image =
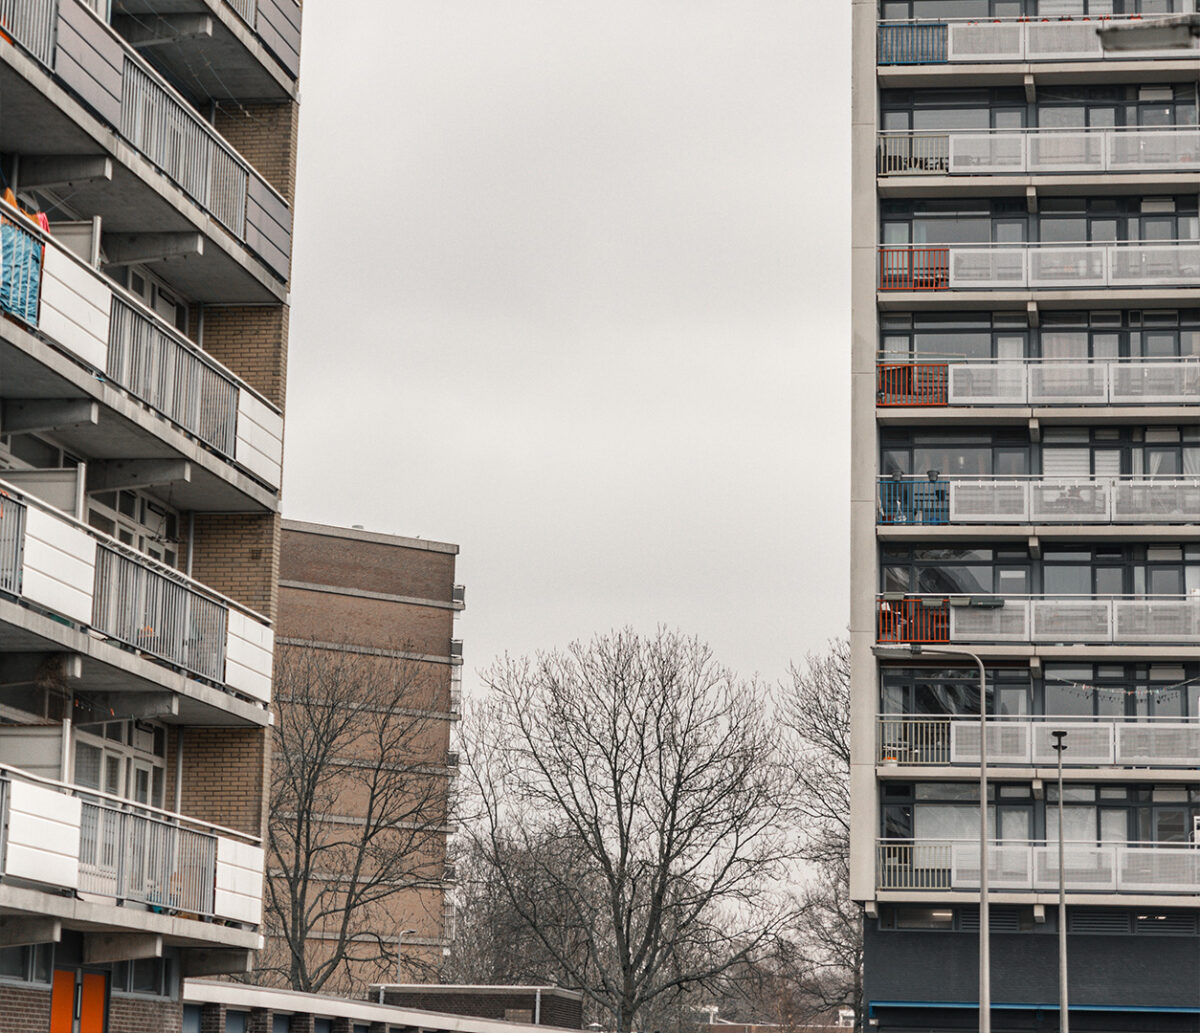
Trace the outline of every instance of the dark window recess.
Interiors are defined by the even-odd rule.
[[[1119,909],[1083,907],[1068,908],[1068,933],[1108,934],[1125,935],[1130,933],[1131,912]]]
[[[1197,935],[1197,916],[1195,912],[1173,911],[1165,912],[1140,912],[1135,914],[1134,923],[1134,930],[1136,934],[1193,936]]]

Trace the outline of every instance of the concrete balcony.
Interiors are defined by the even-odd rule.
[[[270,701],[274,635],[267,619],[26,494],[8,482],[0,481],[0,617],[6,653],[64,651],[81,656],[82,674],[90,688],[122,692],[169,689],[180,694],[171,711],[195,723],[220,724],[232,719],[265,723],[263,709]]]
[[[0,372],[12,430],[22,418],[58,433],[65,445],[97,460],[170,460],[178,465],[175,500],[184,508],[225,511],[273,509],[281,477],[282,413],[253,389],[128,293],[9,208],[0,225],[7,242],[0,263],[0,310],[12,317],[0,330]],[[56,356],[39,347],[17,328],[50,345]],[[88,411],[89,399],[100,401],[104,407]]]
[[[81,216],[102,218],[103,247],[110,263],[171,262],[171,283],[194,301],[237,304],[282,302],[290,265],[291,212],[283,198],[145,60],[80,0],[43,0],[16,8],[8,27],[15,44],[0,46],[0,97],[9,113],[0,129],[0,150],[19,156],[18,187],[68,187],[71,207]]]
[[[1135,19],[1105,17],[1047,18],[1037,19],[957,19],[886,22],[879,25],[877,39],[877,62],[879,66],[904,65],[1060,62],[1102,62],[1106,63],[1179,59],[1181,52],[1161,49],[1106,54],[1097,35],[1097,27]]]
[[[1069,478],[1061,477],[947,478],[912,477],[908,478],[879,478],[876,521],[880,525],[1072,525],[1171,525],[1200,523],[1200,478],[1096,477]]]
[[[976,291],[1063,289],[1092,291],[1109,289],[1200,288],[1200,241],[1164,241],[1160,242],[1124,242],[1113,244],[911,245],[879,247],[879,290],[883,292]]]
[[[1200,720],[1092,718],[1043,716],[1008,717],[988,715],[988,765],[1053,769],[1058,763],[1050,731],[1065,728],[1069,745],[1063,756],[1064,768],[1121,767],[1183,769],[1191,773],[1200,761]],[[877,763],[889,767],[930,767],[959,766],[978,767],[980,760],[979,720],[974,716],[883,715],[878,718]]]
[[[181,946],[257,948],[262,914],[264,852],[259,840],[228,829],[5,767],[0,769],[0,806],[6,830],[0,850],[0,901],[10,922],[18,925],[23,915],[48,925],[83,928],[89,931],[138,931]]]
[[[1143,895],[1200,893],[1200,844],[1155,842],[1098,843],[1085,841],[1064,843],[1065,888],[1068,893],[1133,894]],[[917,840],[880,840],[877,845],[876,884],[879,891],[978,891],[980,882],[980,845],[978,840]],[[990,843],[987,852],[989,890],[1057,893],[1060,853],[1057,843],[1003,841]]]
[[[1182,596],[1069,596],[915,595],[885,592],[877,597],[877,642],[881,644],[1000,644],[1074,646],[1174,646],[1195,648],[1200,642],[1200,597]]]

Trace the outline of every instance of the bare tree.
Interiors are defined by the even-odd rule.
[[[813,869],[813,877],[804,890],[796,930],[798,951],[792,962],[797,994],[814,1010],[823,1012],[840,1005],[854,1009],[859,1025],[862,1020],[862,909],[849,897],[850,756],[850,654],[848,641],[838,638],[824,653],[808,655],[803,666],[792,665],[790,686],[784,695],[784,718],[796,741],[795,763],[798,786],[798,805],[804,820],[801,854]]]
[[[759,686],[737,680],[700,641],[662,630],[646,639],[628,629],[530,659],[502,659],[482,675],[491,697],[470,715],[464,736],[469,776],[482,813],[471,835],[510,905],[557,965],[563,979],[605,1012],[610,1028],[623,1033],[656,1006],[691,988],[711,985],[732,966],[770,944],[785,922],[785,908],[772,892],[789,856],[790,782]]]
[[[276,663],[277,719],[274,728],[266,906],[269,944],[258,970],[300,991],[361,990],[361,970],[393,963],[397,897],[416,888],[433,888],[438,901],[444,871],[448,789],[444,758],[444,722],[435,717],[434,682],[420,662],[291,644],[280,650]]]

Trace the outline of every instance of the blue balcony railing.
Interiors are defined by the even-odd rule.
[[[939,63],[946,63],[948,59],[947,42],[947,23],[885,23],[878,26],[878,63],[882,65],[913,65]]]
[[[878,523],[883,524],[907,524],[936,525],[949,523],[949,500],[950,482],[944,479],[907,479],[885,478],[878,482]]]

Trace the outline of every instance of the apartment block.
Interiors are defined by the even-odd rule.
[[[303,897],[305,910],[332,910],[323,920],[288,938],[304,940],[305,965],[315,972],[341,948],[345,952],[326,988],[358,994],[373,983],[394,982],[397,974],[434,982],[453,933],[454,912],[445,892],[455,876],[447,857],[451,792],[459,761],[450,736],[461,709],[462,642],[455,637],[455,620],[465,606],[465,587],[454,582],[458,545],[285,519],[280,560],[276,765],[302,745],[311,756],[295,760],[283,779],[277,769],[274,809],[281,817],[278,854],[269,858],[279,900],[299,901],[297,872],[311,872]],[[297,784],[318,776],[326,790],[307,817],[292,817]],[[268,930],[271,969],[288,965],[288,949],[279,928]],[[353,905],[348,937],[341,929],[342,911],[356,887],[365,899]],[[359,871],[357,887],[329,878],[329,868]],[[334,731],[323,715],[339,711],[347,715]]]
[[[184,977],[246,972],[262,942],[263,847],[272,682],[300,31],[300,6],[292,0],[3,0],[0,8],[0,579],[0,1026],[13,1033],[100,1033],[181,1029]]]
[[[980,902],[986,864],[993,1030],[1060,1030],[1058,932],[1066,930],[1071,1029],[1180,1031],[1200,1029],[1200,278],[1198,49],[1105,50],[1096,29],[1194,11],[1192,0],[853,0],[852,896],[864,904],[867,1020],[878,1030],[972,1030],[980,1027]],[[986,861],[982,855],[981,804],[987,807]],[[977,656],[987,675],[982,701]]]

